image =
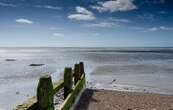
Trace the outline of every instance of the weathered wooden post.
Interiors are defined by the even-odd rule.
[[[72,68],[65,68],[64,75],[64,100],[66,98],[71,91],[72,89],[72,82],[73,84],[72,79]]]
[[[79,81],[81,76],[80,72],[81,74],[80,69],[80,65],[79,64],[75,64],[74,69],[74,81],[75,85],[78,81],[78,79]]]
[[[80,72],[81,76],[83,76],[81,75],[85,73],[84,68],[84,63],[82,62],[79,63],[80,67]]]
[[[37,89],[37,94],[38,108],[37,106],[38,110],[49,110],[47,109],[52,110],[54,110],[53,101],[53,86],[51,76],[47,75],[43,76],[39,79],[39,81]]]

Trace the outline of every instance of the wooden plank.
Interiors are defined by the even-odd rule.
[[[19,105],[15,108],[12,110],[29,110],[29,108],[34,108],[36,104],[37,100],[36,96],[35,96],[31,98],[26,101],[22,104]]]
[[[85,75],[84,73],[81,77],[81,78],[77,83],[73,90],[67,97],[63,103],[58,110],[69,110],[69,109],[73,104],[76,98],[80,92],[83,88],[84,86],[85,88]]]
[[[53,94],[56,94],[60,89],[64,87],[64,81],[62,80],[59,81],[53,84]]]

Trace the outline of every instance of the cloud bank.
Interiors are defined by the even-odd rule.
[[[116,24],[112,22],[99,22],[101,23],[96,23],[85,25],[85,27],[92,27],[105,28],[110,28],[114,26]]]
[[[64,37],[64,34],[60,33],[53,33],[53,36],[60,37]]]
[[[147,31],[155,32],[156,31],[173,31],[173,27],[169,27],[161,26],[159,27],[153,27],[148,29]]]
[[[33,21],[32,21],[28,19],[20,18],[21,19],[17,19],[16,22],[20,24],[33,24]]]
[[[137,9],[137,7],[133,2],[133,0],[109,0],[111,1],[99,2],[98,5],[94,6],[92,6],[92,8],[98,10],[100,12],[104,12],[109,11],[109,12],[124,11],[128,11],[132,10]]]
[[[9,4],[0,2],[0,6],[7,7],[17,7],[17,6],[13,4]]]
[[[76,12],[75,14],[70,14],[68,17],[69,19],[81,21],[79,20],[94,20],[95,18],[94,14],[90,11],[83,7],[78,6],[75,8]]]

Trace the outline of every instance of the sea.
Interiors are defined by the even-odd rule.
[[[74,64],[78,63],[82,61],[84,62],[86,78],[87,78],[87,88],[101,89],[116,90],[122,91],[149,92],[163,94],[168,94],[173,95],[173,48],[169,47],[12,47],[4,47],[0,49],[0,110],[12,110],[16,105],[20,104],[24,101],[33,96],[36,95],[36,91],[39,77],[43,75],[47,74],[51,75],[54,82],[59,80],[63,78],[64,67],[74,67]],[[30,66],[30,64],[45,64],[38,66]]]

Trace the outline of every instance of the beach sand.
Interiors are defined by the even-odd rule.
[[[171,95],[166,95],[151,93],[133,92],[125,92],[106,90],[102,90],[86,89],[83,94],[79,101],[74,110],[173,110],[173,96]]]

